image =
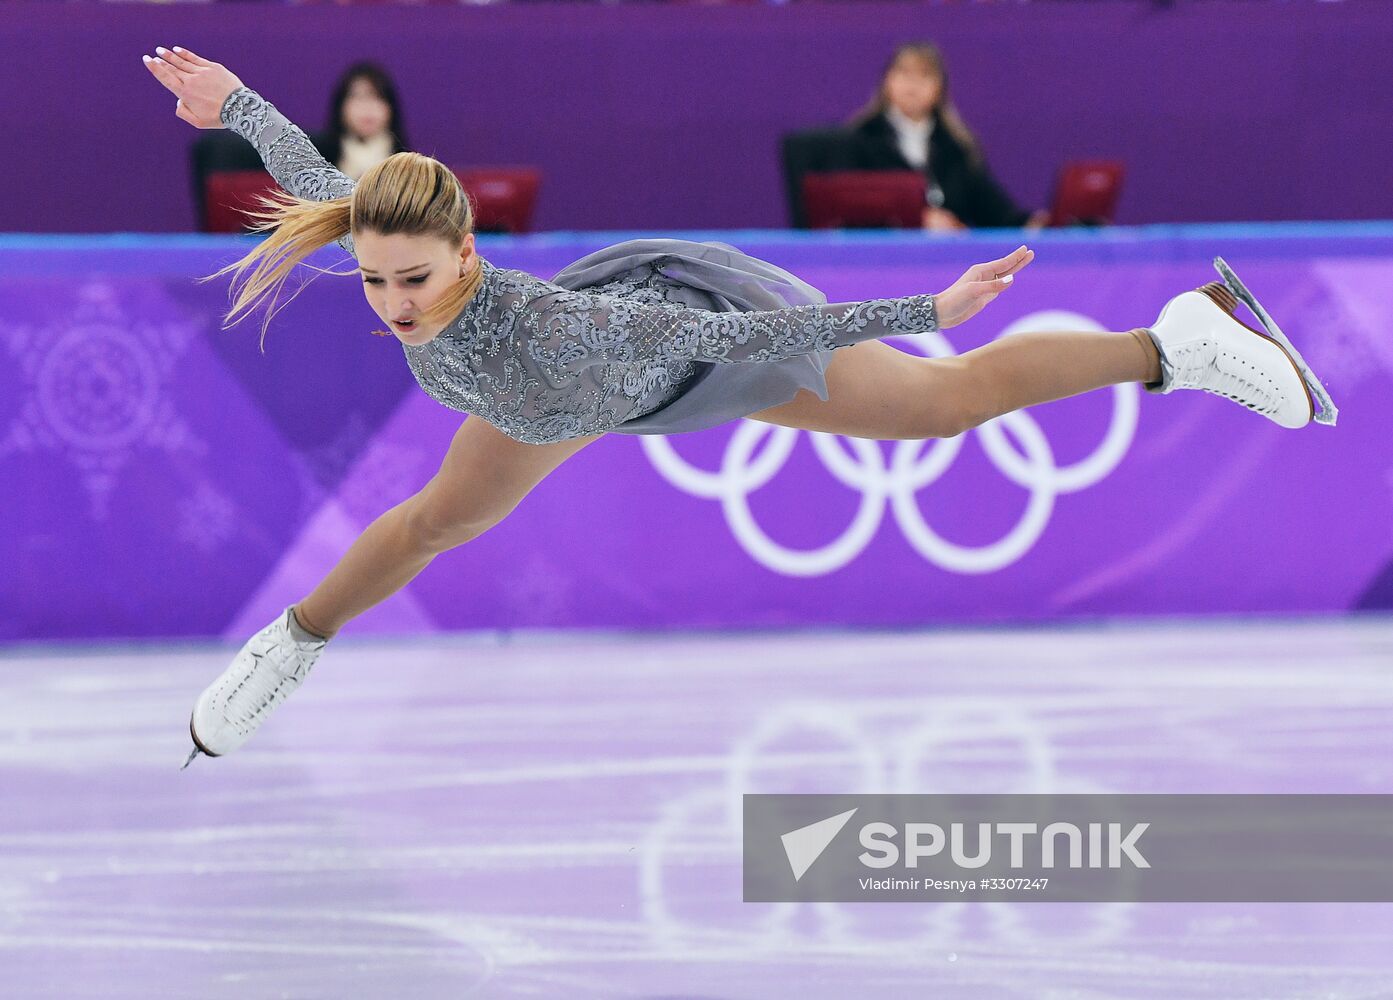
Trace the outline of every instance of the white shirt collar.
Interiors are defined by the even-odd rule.
[[[389,131],[382,131],[366,141],[349,132],[342,134],[339,169],[351,179],[359,180],[366,171],[391,155],[395,145],[395,135]]]
[[[926,134],[931,131],[933,123],[931,115],[919,122],[914,122],[892,105],[886,104],[885,115],[897,131],[909,130]]]
[[[917,168],[922,168],[926,165],[928,157],[928,140],[933,127],[933,120],[931,115],[920,122],[913,122],[892,105],[886,105],[885,116],[896,132],[899,149],[907,161]]]

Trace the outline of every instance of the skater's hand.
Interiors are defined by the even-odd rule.
[[[1006,257],[973,266],[949,288],[935,296],[935,304],[940,328],[946,329],[961,324],[974,315],[1012,284],[1010,278],[1033,260],[1034,252],[1023,246]]]
[[[162,47],[157,49],[155,57],[144,56],[146,66],[160,83],[177,96],[175,115],[200,129],[216,129],[225,127],[220,118],[221,109],[228,96],[243,84],[240,79],[220,64],[200,57],[185,48],[175,52]]]

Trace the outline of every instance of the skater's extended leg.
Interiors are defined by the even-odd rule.
[[[424,569],[440,553],[471,540],[501,521],[545,476],[599,435],[544,445],[524,444],[506,436],[481,418],[471,417],[458,430],[437,475],[419,492],[377,518],[352,545],[328,575],[293,609],[306,631],[329,638],[348,621],[395,593]]]
[[[346,622],[399,590],[441,552],[472,539],[503,519],[536,484],[567,458],[600,435],[547,445],[517,443],[480,418],[470,417],[457,432],[439,472],[420,492],[373,521],[311,595],[250,638],[227,669],[196,700],[189,727],[194,748],[183,764],[186,768],[200,750],[215,757],[238,749],[280,703],[302,684],[331,636]]]
[[[1163,395],[1182,389],[1198,390],[1232,401],[1286,428],[1299,429],[1314,419],[1333,426],[1338,413],[1323,386],[1272,320],[1222,260],[1215,260],[1225,283],[1212,282],[1169,299],[1152,325],[1125,332],[1029,332],[1010,335],[956,357],[928,359],[905,353],[885,343],[869,341],[835,351],[827,367],[828,401],[805,389],[788,403],[751,414],[756,419],[811,430],[882,439],[952,437],[1012,410],[1128,381],[1141,382],[1148,392]],[[1270,335],[1248,326],[1235,313],[1241,296]]]
[[[1122,333],[1090,331],[1030,332],[1015,333],[958,356],[932,359],[910,354],[875,340],[835,350],[826,370],[829,398],[826,402],[804,389],[792,401],[752,414],[752,418],[788,426],[875,439],[917,439],[955,436],[990,419],[1021,408],[1124,382],[1153,382],[1162,377],[1158,353],[1145,329]]]

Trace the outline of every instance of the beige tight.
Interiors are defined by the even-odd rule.
[[[293,612],[302,627],[311,633],[326,638],[331,637],[349,620],[395,593],[423,570],[435,556],[411,533],[408,506],[412,501],[406,501],[375,519],[355,541],[333,569],[307,597],[294,606]]]
[[[546,445],[524,444],[506,436],[484,420],[472,416],[459,427],[437,474],[419,492],[374,520],[312,592],[295,606],[295,614],[306,629],[322,636],[332,636],[348,621],[391,596],[417,575],[440,553],[469,541],[503,520],[531,489],[562,462],[599,438],[599,434]]]
[[[1149,335],[1141,329],[1126,332],[1028,332],[1011,335],[955,357],[927,360],[875,340],[836,350],[827,368],[829,399],[825,402],[806,389],[790,402],[751,415],[755,419],[811,430],[878,439],[950,437],[1012,410],[1127,381],[1157,381],[1160,377],[1159,359]],[[502,520],[544,476],[599,436],[540,445],[518,443],[479,418],[471,417],[458,430],[438,474],[417,494],[380,516],[368,527],[318,586],[294,610],[306,630],[330,637],[348,621],[395,593],[424,569],[437,554],[472,539]]]
[[[752,414],[753,418],[786,426],[882,440],[952,437],[993,418],[1018,409],[1124,382],[1153,382],[1161,379],[1159,356],[1147,332],[1140,328],[1124,333],[1092,331],[1028,332],[1013,334],[957,356],[930,359],[908,353],[874,340],[834,351],[826,372],[829,399],[825,402],[808,390],[801,391],[792,401]]]

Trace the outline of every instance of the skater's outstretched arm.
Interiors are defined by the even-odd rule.
[[[718,312],[672,305],[641,303],[621,298],[556,288],[528,302],[522,321],[535,342],[560,346],[567,341],[574,343],[577,367],[643,359],[664,362],[695,361],[741,363],[772,361],[893,335],[919,333],[939,328],[932,294],[835,304],[813,304],[766,311]]]
[[[158,49],[155,59],[147,59],[146,65],[161,83],[177,96],[176,116],[202,129],[227,127],[252,143],[276,182],[288,193],[307,200],[322,201],[351,196],[357,183],[324,159],[301,128],[292,123],[272,105],[223,66],[184,50]],[[348,252],[355,252],[351,234],[346,234],[336,242]]]
[[[283,189],[297,197],[317,201],[350,197],[357,183],[324,159],[305,133],[256,92],[243,86],[229,94],[220,111],[221,119],[228,128],[247,139],[261,156],[268,171]],[[351,234],[346,234],[336,242],[352,254],[354,247]]]
[[[338,631],[345,623],[400,590],[442,552],[471,540],[503,520],[543,478],[599,435],[542,445],[526,444],[510,438],[479,417],[469,417],[458,430],[437,474],[418,493],[384,513],[369,525],[320,584],[295,608],[305,627],[327,637]]]
[[[646,303],[554,287],[528,302],[522,321],[530,342],[551,351],[572,353],[578,366],[648,359],[660,361],[765,362],[897,335],[921,333],[957,325],[976,313],[1011,284],[1014,274],[1033,260],[1033,252],[1023,247],[1008,256],[972,267],[945,292],[835,304],[812,304],[767,311],[719,312],[670,305]]]

